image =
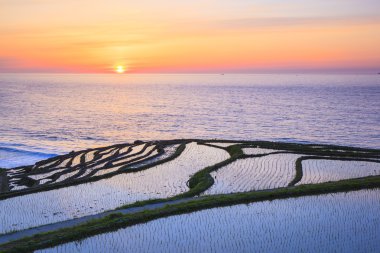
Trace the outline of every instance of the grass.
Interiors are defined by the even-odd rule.
[[[7,192],[9,190],[7,177],[6,173],[6,169],[0,168],[0,192]]]
[[[217,207],[261,201],[321,194],[373,188],[380,188],[380,175],[358,179],[343,180],[336,182],[330,182],[318,184],[303,185],[294,187],[282,188],[266,191],[257,191],[242,193],[238,193],[223,195],[208,196],[197,199],[193,199],[183,203],[173,204],[169,204],[161,208],[130,214],[113,214],[106,217],[73,227],[36,235],[7,243],[0,246],[0,252],[28,252],[35,250],[53,246],[72,241],[81,239],[101,233],[117,230],[117,229],[147,222],[159,218]]]
[[[213,171],[215,171],[236,160],[242,157],[243,153],[239,145],[229,146],[226,150],[230,153],[230,158],[219,163],[205,168],[199,171],[192,176],[188,182],[189,191],[173,197],[164,199],[156,199],[141,201],[136,202],[132,204],[124,205],[116,209],[123,209],[133,207],[138,207],[143,206],[149,204],[153,204],[163,202],[174,201],[180,199],[193,197],[199,195],[213,185],[214,181],[210,174]]]
[[[243,144],[236,144],[223,149],[230,153],[232,159],[226,162],[230,162],[239,158],[249,157],[244,155],[241,149],[243,147],[258,147],[271,149],[284,150],[288,152],[295,152],[307,155],[330,156],[345,158],[380,158],[380,150],[376,149],[369,149],[332,145],[308,144],[287,143],[263,141],[247,141],[225,140],[184,139],[176,139],[174,140],[164,140],[153,142],[149,142],[159,145],[164,145],[181,144],[173,156],[151,164],[140,167],[136,169],[129,168],[128,170],[121,172],[113,172],[108,174],[95,177],[85,178],[80,178],[72,181],[56,183],[56,184],[40,186],[30,188],[17,191],[9,191],[0,189],[0,200],[22,195],[55,189],[95,181],[114,176],[121,173],[128,173],[143,170],[174,159],[180,155],[184,149],[186,144],[190,142],[197,142],[206,145],[213,146],[205,143],[210,142],[231,142],[231,144],[238,142]],[[195,178],[190,182],[190,186],[200,185],[193,191],[193,193],[202,192],[203,186],[212,185],[213,181],[206,171],[195,175]],[[101,151],[111,148],[120,147],[126,144],[118,144],[107,147],[103,147],[95,149],[88,149],[86,152],[93,150]],[[83,151],[80,151],[60,156],[60,160],[71,157]],[[39,164],[46,163],[50,161],[54,161],[57,157],[55,157],[36,163]],[[18,168],[27,168],[31,169],[32,165]],[[209,168],[211,172],[216,167]],[[341,153],[339,150],[345,151]]]
[[[297,184],[297,183],[301,181],[303,174],[302,166],[302,162],[304,157],[301,157],[297,159],[295,164],[295,168],[296,172],[294,179],[290,182],[288,186],[293,186]]]
[[[309,160],[315,160],[319,159],[324,160],[330,160],[349,161],[367,161],[371,162],[380,163],[380,161],[378,160],[369,159],[359,158],[349,158],[335,157],[315,156],[302,156],[296,160],[295,168],[296,172],[296,174],[294,178],[289,184],[288,186],[293,186],[300,182],[303,176],[302,163],[302,161]]]
[[[107,174],[94,177],[80,179],[76,179],[75,181],[55,183],[54,185],[39,186],[18,191],[14,191],[0,192],[0,200],[18,196],[26,195],[27,194],[39,192],[52,190],[70,186],[82,184],[84,183],[97,181],[102,179],[107,178],[123,173],[131,173],[139,171],[145,170],[154,166],[168,162],[178,157],[184,150],[187,142],[180,143],[180,145],[172,156],[166,158],[137,168],[130,168],[122,172],[112,172]]]
[[[120,207],[122,209],[189,198],[186,202],[168,204],[162,208],[124,215],[120,213],[110,215],[104,218],[95,220],[73,227],[36,235],[0,245],[0,252],[24,252],[56,245],[124,227],[145,222],[163,217],[216,207],[260,201],[320,194],[372,188],[380,188],[380,176],[375,176],[357,179],[351,179],[325,183],[293,186],[302,179],[302,160],[309,159],[363,160],[367,161],[373,158],[380,158],[380,150],[355,148],[329,145],[282,143],[275,142],[247,141],[238,141],[242,143],[223,148],[230,154],[230,158],[217,164],[204,168],[193,175],[188,182],[189,191],[168,199],[158,199],[142,201]],[[236,160],[251,157],[243,154],[242,147],[257,147],[282,150],[294,153],[306,154],[296,161],[296,176],[287,188],[280,188],[272,190],[257,191],[200,197],[196,199],[190,199],[200,194],[213,185],[214,181],[210,174],[211,173]],[[163,163],[176,158],[183,152],[187,143],[196,141],[202,144],[209,140],[186,139],[182,140],[160,141],[166,144],[181,144],[173,156],[159,162]],[[140,167],[138,170],[147,169],[157,164]],[[226,142],[225,139],[218,142]],[[66,184],[58,187],[68,186]]]

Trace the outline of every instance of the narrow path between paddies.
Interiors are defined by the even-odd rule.
[[[117,227],[175,214],[219,206],[275,199],[376,187],[380,186],[380,176],[311,185],[293,186],[302,179],[302,158],[312,159],[351,160],[379,163],[379,152],[375,150],[367,150],[345,147],[315,146],[296,144],[257,142],[248,142],[236,145],[229,141],[221,142],[222,147],[211,144],[199,145],[194,140],[167,142],[173,144],[183,143],[177,155],[161,164],[156,164],[141,171],[121,174],[97,181],[63,188],[13,197],[9,196],[0,202],[0,233],[7,233],[25,229],[26,230],[1,236],[6,244],[1,246],[8,247],[23,242],[23,248],[30,249],[30,245],[40,245],[44,242],[32,238],[48,238],[56,242],[62,238],[70,239],[75,234],[75,238]],[[227,189],[221,188],[222,193],[226,192],[232,194],[206,196],[195,198],[187,198],[199,195],[214,184],[212,176],[227,170],[226,181],[231,180],[237,171],[241,180],[235,184],[239,188]],[[68,163],[77,164],[81,161],[113,157],[116,148],[107,147],[95,152],[78,152]],[[44,172],[50,166],[54,167],[60,160],[53,163],[45,160],[40,165]],[[257,169],[248,169],[244,164],[237,169],[232,167],[244,161],[256,161],[248,165]],[[127,146],[119,148],[119,152],[129,154],[134,151]],[[129,157],[122,155],[112,160],[112,163],[120,159],[129,161]],[[116,208],[125,209],[122,211],[105,212]],[[15,176],[21,172],[16,168],[12,172]],[[366,176],[368,173],[361,173],[350,176]],[[281,158],[265,160],[272,156]],[[219,185],[217,179],[214,186]],[[372,173],[372,166],[368,171]],[[24,238],[23,236],[37,236]],[[141,207],[133,210],[132,207]]]
[[[237,204],[260,202],[267,200],[295,198],[312,195],[327,194],[337,192],[344,192],[365,189],[380,188],[380,176],[368,177],[368,178],[344,180],[336,182],[330,182],[318,184],[297,186],[268,190],[222,195],[205,196],[197,198],[191,198],[176,200],[171,202],[167,201],[151,204],[146,204],[139,209],[135,209],[131,207],[115,211],[114,215],[109,213],[105,217],[97,219],[93,217],[78,223],[77,225],[63,222],[58,225],[52,224],[50,228],[46,227],[44,233],[41,233],[37,230],[32,229],[9,235],[4,235],[1,237],[0,250],[4,250],[4,252],[22,252],[44,248],[61,244],[62,243],[81,239],[93,235],[110,231],[114,231],[121,228],[145,222],[159,218],[202,210],[216,207],[229,206]]]
[[[133,252],[175,253],[212,252],[314,252],[379,252],[380,238],[380,189],[370,190],[353,191],[346,193],[336,193],[288,199],[282,199],[214,208],[156,219],[145,223],[116,230],[97,234],[83,239],[69,242],[39,250],[34,253],[79,252],[103,253],[108,252],[116,253]]]
[[[85,183],[75,186],[71,186],[48,191],[35,193],[11,198],[0,201],[0,233],[5,233],[81,217],[98,213],[114,209],[123,205],[149,199],[166,198],[181,194],[189,190],[187,183],[191,175],[204,168],[216,164],[229,158],[228,152],[218,148],[209,147],[192,142],[186,145],[186,148],[180,156],[168,162],[150,168],[146,170],[130,173],[119,174],[112,177],[89,183]]]
[[[89,221],[102,218],[112,214],[120,213],[123,214],[131,214],[140,212],[148,210],[158,209],[170,204],[177,204],[185,202],[195,198],[184,198],[182,199],[150,204],[142,206],[136,207],[132,207],[124,209],[109,211],[97,214],[86,216],[79,218],[68,220],[36,227],[14,232],[6,234],[0,235],[0,244],[6,243],[12,241],[26,237],[35,235],[41,233],[53,231],[64,228],[72,227],[78,225],[83,224]]]
[[[225,148],[233,145],[240,144],[242,143],[236,142],[206,142],[203,144],[210,145],[218,147]]]

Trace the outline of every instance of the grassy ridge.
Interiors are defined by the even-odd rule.
[[[245,155],[242,150],[243,147],[259,146],[272,149],[284,150],[289,150],[295,152],[308,153],[314,153],[316,156],[304,156],[296,160],[296,176],[288,186],[293,186],[302,179],[302,160],[311,159],[325,159],[348,160],[364,160],[365,154],[352,153],[349,157],[353,157],[353,154],[360,156],[357,158],[347,158],[343,153],[343,157],[335,158],[328,158],[324,156],[317,156],[318,155],[342,155],[342,153],[337,153],[330,150],[314,150],[315,144],[306,145],[304,144],[282,143],[268,142],[259,142],[248,142],[241,144],[236,144],[225,148],[221,147],[217,147],[217,148],[226,150],[230,154],[230,158],[217,164],[205,168],[197,172],[189,179],[188,184],[190,190],[174,197],[162,199],[162,198],[140,201],[130,204],[124,205],[116,209],[121,209],[144,206],[145,205],[158,203],[162,202],[173,201],[184,198],[188,198],[197,196],[213,185],[214,181],[210,174],[210,173],[219,169],[239,159],[254,157],[259,157],[268,155],[269,154],[257,155]],[[338,148],[342,150],[346,149],[350,151],[363,151],[361,149],[337,146]],[[374,154],[378,155],[379,151],[370,149],[372,152],[369,156],[369,160]],[[202,145],[213,146],[209,144],[203,144],[208,141],[202,140],[197,141]],[[327,146],[330,148],[336,148],[336,146]],[[366,150],[362,152],[368,151]]]
[[[119,174],[126,173],[131,173],[140,171],[148,169],[154,166],[168,162],[176,158],[181,155],[184,150],[186,146],[186,142],[180,143],[180,145],[172,156],[166,158],[137,168],[131,168],[122,172],[112,172],[107,174],[89,178],[78,179],[74,181],[70,182],[66,182],[56,183],[56,184],[30,188],[29,189],[25,189],[18,191],[14,191],[0,192],[0,200],[23,195],[39,192],[52,190],[70,186],[77,185],[85,183],[98,181],[102,179],[109,178]]]
[[[85,224],[80,225],[51,232],[39,234],[31,237],[27,237],[19,240],[0,245],[0,252],[29,252],[33,250],[49,247],[72,241],[82,239],[94,235],[105,232],[113,231],[120,228],[126,227],[164,217],[217,207],[261,201],[320,194],[374,188],[380,188],[380,176],[369,177],[317,184],[304,185],[293,187],[283,188],[267,191],[261,191],[210,196],[191,200],[185,203],[173,204],[169,204],[162,208],[131,214],[113,214],[104,218],[91,221]]]
[[[214,207],[259,201],[336,192],[347,191],[370,188],[380,188],[380,176],[371,177],[308,185],[293,186],[302,179],[302,158],[307,159],[311,154],[313,159],[320,157],[320,159],[353,160],[365,160],[373,158],[380,158],[380,151],[372,149],[365,149],[327,145],[303,144],[264,142],[250,142],[239,141],[242,145],[236,144],[223,149],[230,153],[230,158],[217,164],[209,166],[194,174],[188,182],[189,191],[171,198],[150,200],[143,201],[121,207],[119,209],[137,206],[143,206],[148,204],[193,197],[198,195],[208,189],[215,182],[209,174],[236,160],[251,157],[243,154],[241,147],[250,147],[257,146],[264,148],[283,150],[305,154],[305,156],[297,160],[296,165],[296,178],[288,185],[292,187],[270,190],[203,197],[176,204],[171,204],[161,208],[127,215],[115,214],[74,227],[37,235],[5,244],[0,246],[0,251],[9,252],[27,252],[31,250],[52,246],[97,234],[167,216],[195,211]],[[171,160],[180,155],[185,148],[186,143],[191,141],[206,142],[205,140],[173,140],[169,143],[182,143],[174,156],[170,157]]]
[[[301,182],[302,176],[303,178],[302,161],[305,159],[301,159],[306,157],[301,157],[296,160],[295,167],[296,173],[294,179],[290,182],[288,186],[292,186],[296,185],[300,180]]]
[[[9,191],[7,175],[6,174],[6,169],[0,168],[0,192],[5,192]]]
[[[188,182],[188,185],[190,189],[189,193],[187,197],[198,195],[213,185],[214,181],[210,174],[211,172],[215,171],[224,166],[242,157],[243,153],[239,145],[234,145],[227,148],[226,149],[229,154],[230,154],[230,158],[217,164],[210,166],[207,167],[202,170],[199,171],[192,176]]]
[[[349,161],[365,161],[369,162],[380,163],[380,160],[376,160],[369,158],[366,159],[361,157],[359,158],[336,157],[335,157],[315,156],[302,156],[296,160],[295,166],[296,174],[293,180],[290,182],[288,186],[293,186],[300,182],[303,176],[302,161],[309,160],[330,160]]]
[[[188,198],[196,196],[200,194],[206,190],[213,185],[214,181],[210,174],[213,171],[215,171],[238,159],[243,157],[243,153],[239,145],[234,145],[227,148],[221,148],[226,150],[230,154],[230,158],[214,165],[205,168],[199,171],[192,175],[187,184],[190,190],[184,193],[175,196],[170,198],[162,199],[155,199],[140,201],[138,201],[132,204],[124,205],[116,209],[122,209],[141,206],[163,202],[172,201],[184,198]]]
[[[215,140],[193,139],[176,139],[172,140],[161,140],[156,142],[159,144],[166,145],[177,144],[181,144],[181,146],[173,156],[153,164],[147,165],[137,169],[130,169],[122,173],[136,172],[140,170],[147,169],[153,166],[166,162],[179,156],[185,147],[185,145],[190,142],[197,142],[202,144],[209,143],[218,143],[231,142],[231,144],[237,143],[237,142],[242,144],[233,145],[227,148],[221,148],[231,153],[235,153],[233,149],[239,149],[238,146],[243,147],[258,147],[272,149],[283,150],[291,152],[295,152],[308,155],[331,156],[335,156],[345,158],[345,157],[366,158],[380,158],[380,150],[378,149],[359,148],[333,145],[309,144],[288,143],[264,141],[249,141],[245,140],[241,141],[233,140]],[[2,191],[0,187],[0,200],[22,195],[55,189],[95,181],[114,176],[121,172],[114,172],[105,175],[89,178],[78,179],[72,182],[68,182],[56,183],[57,184],[30,188],[17,191]],[[117,144],[111,146],[94,149],[89,149],[85,151],[98,150],[104,150],[113,147],[118,147],[126,144]],[[37,163],[37,164],[53,161],[58,157],[54,157]],[[67,158],[72,156],[72,153],[60,156],[62,158]],[[206,182],[210,185],[211,180],[209,177]],[[201,177],[204,181],[207,173]],[[241,151],[240,156],[245,157]],[[32,166],[24,166],[26,168]]]

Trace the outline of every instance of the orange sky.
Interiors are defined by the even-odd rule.
[[[128,72],[274,72],[290,71],[294,72],[313,71],[380,71],[380,1],[376,0],[324,0],[320,1],[302,0],[286,1],[264,0],[254,1],[242,0],[164,1],[142,0],[138,1],[110,0],[106,1],[74,0],[59,1],[47,0],[0,0],[0,72],[86,72],[95,73],[114,72],[115,66],[124,65]]]

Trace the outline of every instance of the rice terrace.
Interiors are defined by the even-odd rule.
[[[98,1],[88,0],[0,0],[0,253],[199,253],[380,253],[380,0],[287,0],[277,1],[259,0],[139,1],[117,0]]]
[[[380,193],[380,150],[329,145],[288,143],[280,142],[189,139],[155,141],[141,141],[72,152],[40,161],[32,165],[0,170],[0,252],[146,252],[198,252],[204,250],[208,252],[250,252],[313,251],[317,252],[346,251],[360,252],[377,251],[380,245]]]

